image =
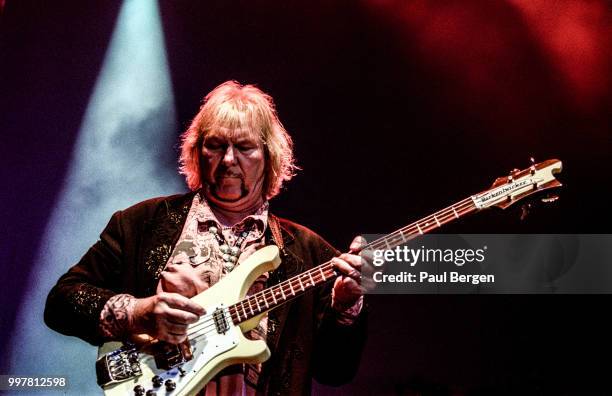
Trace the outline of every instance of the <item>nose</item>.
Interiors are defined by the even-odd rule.
[[[228,145],[227,149],[225,151],[223,158],[223,164],[226,166],[230,166],[235,164],[236,160],[236,158],[233,145]]]

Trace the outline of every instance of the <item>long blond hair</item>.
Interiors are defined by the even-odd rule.
[[[258,134],[263,144],[265,156],[265,177],[263,191],[268,200],[278,194],[284,182],[292,178],[296,169],[292,140],[278,118],[272,97],[262,91],[254,85],[242,85],[235,81],[228,81],[219,85],[206,96],[198,113],[192,121],[189,127],[181,136],[180,173],[184,175],[188,186],[192,191],[199,189],[202,185],[202,173],[200,161],[203,139],[211,130],[221,127],[232,129],[243,128],[250,130]]]

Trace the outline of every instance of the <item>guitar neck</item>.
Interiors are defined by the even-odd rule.
[[[364,249],[378,250],[379,249],[390,249],[403,244],[415,238],[478,210],[471,196],[450,206],[434,213],[404,227],[367,244]]]
[[[237,325],[283,304],[331,280],[336,278],[337,274],[331,262],[327,261],[304,272],[246,298],[228,308],[233,322]],[[363,250],[391,249],[453,221],[478,210],[472,198],[472,196],[397,230],[366,245]]]

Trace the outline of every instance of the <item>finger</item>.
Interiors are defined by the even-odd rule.
[[[164,269],[161,274],[164,275],[164,273],[171,272],[176,272],[178,266],[177,266],[172,263],[169,263]]]
[[[348,277],[344,277],[342,280],[341,286],[343,293],[349,294],[355,296],[353,295],[358,295],[362,294],[362,288],[360,284],[354,279]]]
[[[167,342],[173,344],[179,344],[186,340],[187,338],[187,334],[179,335],[165,332],[161,332],[161,333],[156,336],[159,340]]]
[[[174,335],[186,335],[187,333],[187,325],[185,324],[180,323],[176,323],[170,320],[166,319],[163,322],[163,328],[165,328],[166,332],[170,333]]]
[[[350,245],[350,252],[353,253],[357,253],[363,249],[367,244],[367,243],[366,239],[361,236],[356,236],[353,240]]]
[[[199,320],[198,316],[192,313],[178,309],[168,308],[165,313],[164,318],[169,321],[178,324],[185,325],[195,323]]]
[[[357,300],[363,293],[363,289],[352,279],[347,277],[342,277],[342,279],[338,278],[338,281],[335,283],[333,291],[334,298],[334,302],[339,304],[344,307],[350,306],[354,304]]]
[[[339,258],[345,261],[350,265],[355,268],[355,269],[360,270],[364,263],[364,260],[358,255],[345,253],[341,255],[340,254]]]
[[[206,311],[203,307],[191,300],[179,294],[175,293],[163,293],[159,295],[169,307],[175,308],[192,313],[199,316],[203,315]]]
[[[164,271],[159,275],[162,280],[167,282],[176,284],[178,282],[177,281],[181,280],[180,275],[176,272],[170,272]]]
[[[189,271],[187,266],[174,265],[172,266],[168,266],[161,274],[161,276],[174,276],[178,279],[184,279],[186,282],[193,283],[193,277],[197,275]]]
[[[364,249],[366,250],[361,250],[359,253],[359,255],[364,261],[368,263],[372,263],[373,261],[373,254],[374,256],[372,249]]]
[[[341,275],[337,277],[334,282],[333,289],[335,290],[339,288],[341,288],[341,286],[344,276]]]
[[[164,272],[161,276],[161,286],[163,291],[167,292],[178,293],[186,297],[192,297],[198,294],[196,286],[188,281],[185,280],[185,276],[177,272]]]
[[[336,269],[342,273],[343,274],[355,279],[360,279],[361,275],[360,272],[351,265],[345,261],[337,257],[332,259],[332,263]]]

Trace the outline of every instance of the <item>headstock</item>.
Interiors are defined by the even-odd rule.
[[[506,177],[497,178],[490,189],[482,192],[471,197],[476,207],[479,209],[495,206],[504,209],[517,202],[533,194],[546,190],[560,187],[562,184],[556,179],[554,175],[561,172],[562,168],[562,161],[554,159],[535,164],[532,157],[532,165],[528,168],[521,170],[515,169]]]

